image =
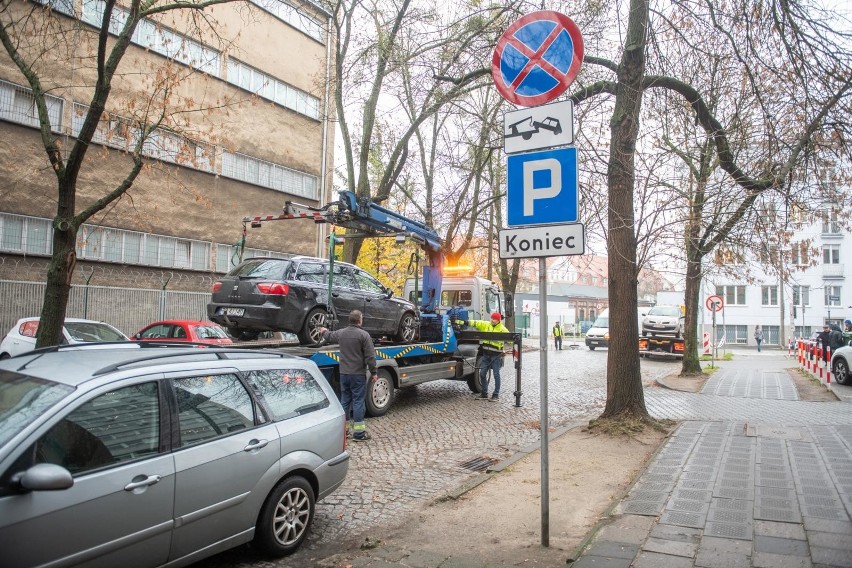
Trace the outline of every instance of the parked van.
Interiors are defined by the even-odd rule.
[[[609,309],[604,309],[595,321],[591,328],[586,332],[585,343],[590,350],[593,350],[597,347],[609,347]]]

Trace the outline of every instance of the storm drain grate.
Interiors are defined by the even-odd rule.
[[[496,464],[500,460],[483,456],[479,456],[459,464],[459,467],[473,471],[480,472],[484,472],[490,467]]]

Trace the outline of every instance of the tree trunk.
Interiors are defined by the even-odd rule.
[[[685,303],[686,311],[684,336],[685,342],[685,350],[683,358],[681,375],[701,374],[702,372],[698,356],[698,334],[697,330],[698,316],[701,309],[700,294],[702,278],[701,259],[694,247],[687,243],[687,262],[685,296]]]
[[[638,339],[636,242],[634,222],[633,195],[635,179],[635,165],[634,160],[642,98],[642,79],[645,69],[645,50],[649,8],[647,0],[631,0],[627,33],[622,59],[618,67],[615,104],[611,124],[611,144],[608,171],[609,206],[608,229],[608,253],[610,346],[608,353],[607,382],[607,402],[602,417],[633,416],[648,418],[641,379]]]
[[[73,274],[76,263],[76,226],[58,217],[54,220],[53,237],[53,251],[48,268],[45,292],[38,330],[36,348],[61,344],[63,338],[62,334]]]

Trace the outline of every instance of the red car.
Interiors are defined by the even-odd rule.
[[[181,342],[191,342],[217,345],[233,343],[223,328],[217,324],[207,321],[183,320],[167,320],[151,323],[132,336],[132,341],[158,341]]]

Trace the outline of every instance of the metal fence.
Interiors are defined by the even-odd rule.
[[[72,285],[66,316],[104,321],[116,327],[129,336],[147,324],[162,319],[206,319],[206,305],[211,298],[211,293],[84,285]],[[19,318],[40,315],[46,284],[42,282],[27,282],[0,280],[0,338],[8,332]]]

